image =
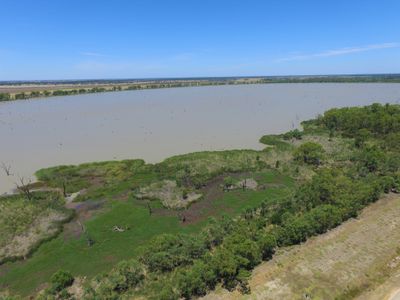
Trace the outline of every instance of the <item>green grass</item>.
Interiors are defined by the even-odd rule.
[[[42,229],[44,225],[54,228],[61,226],[61,222],[65,222],[72,216],[72,211],[68,210],[64,207],[64,201],[57,192],[33,192],[30,200],[21,194],[0,197],[0,264],[7,260],[19,258],[27,255],[43,241],[48,239],[57,234],[58,230],[53,233],[47,230]],[[61,219],[56,220],[51,218],[49,215],[58,215]],[[26,248],[17,246],[22,244],[27,246]],[[28,230],[32,233],[26,238]]]
[[[89,236],[96,242],[90,248],[84,236],[78,239],[68,238],[64,234],[44,244],[27,261],[10,263],[0,266],[0,271],[7,270],[0,280],[0,288],[5,287],[18,294],[25,296],[34,293],[38,286],[48,281],[51,275],[59,269],[69,270],[75,276],[85,276],[92,277],[100,272],[108,271],[119,261],[137,256],[141,245],[156,235],[163,233],[190,233],[199,231],[206,223],[209,215],[216,217],[226,214],[237,215],[247,208],[257,206],[263,201],[276,199],[286,196],[293,184],[291,180],[273,171],[267,171],[260,173],[257,169],[263,168],[270,163],[270,154],[263,151],[244,150],[200,152],[172,157],[158,164],[147,164],[142,160],[129,160],[82,164],[77,166],[62,166],[39,170],[36,174],[45,186],[61,188],[64,181],[68,192],[75,192],[85,187],[86,193],[77,200],[106,200],[105,208],[85,223]],[[199,220],[191,225],[182,225],[178,217],[170,213],[165,216],[155,215],[150,216],[144,204],[132,198],[136,189],[164,179],[180,180],[189,172],[193,182],[204,183],[215,176],[229,172],[252,172],[260,184],[277,182],[290,187],[278,186],[259,191],[239,190],[224,193],[220,199],[216,199],[201,212]],[[130,229],[121,233],[112,231],[114,225]],[[153,208],[160,203],[152,202]]]
[[[259,184],[276,184],[276,186],[267,187],[265,190],[247,190],[243,191],[239,189],[224,193],[223,198],[213,203],[214,209],[219,210],[219,209],[228,208],[231,214],[235,215],[244,212],[246,208],[258,207],[264,200],[268,203],[277,201],[289,195],[294,187],[294,181],[290,177],[284,176],[273,170],[270,170],[258,173],[254,173],[254,176],[257,180]]]
[[[199,229],[198,225],[182,227],[177,217],[164,217],[150,216],[146,208],[134,204],[134,200],[126,202],[112,202],[107,210],[85,223],[88,232],[95,241],[95,245],[88,247],[85,238],[64,240],[63,235],[42,245],[32,257],[26,261],[22,262],[8,263],[3,266],[8,272],[0,278],[1,285],[8,286],[10,290],[25,296],[33,292],[36,287],[47,281],[53,273],[59,269],[66,269],[75,275],[92,276],[100,272],[108,270],[118,261],[136,256],[138,247],[157,234],[164,233],[193,232]],[[123,227],[129,226],[131,228],[124,232],[115,232],[111,230],[115,225]]]
[[[192,233],[197,232],[206,224],[208,215],[212,212],[215,218],[224,214],[237,215],[249,207],[255,207],[265,200],[272,201],[285,196],[290,192],[294,184],[291,178],[281,175],[274,170],[253,173],[259,184],[276,183],[283,185],[258,191],[246,190],[247,191],[237,190],[224,193],[222,198],[216,199],[204,214],[204,218],[196,223],[183,226],[177,216],[161,216],[154,214],[150,216],[146,207],[138,200],[130,198],[126,201],[113,200],[107,202],[106,207],[91,219],[86,222],[85,226],[90,236],[95,242],[93,246],[89,247],[83,235],[78,239],[71,238],[67,239],[62,235],[42,245],[27,261],[8,263],[0,267],[7,270],[0,280],[0,286],[7,287],[13,292],[25,296],[32,294],[38,286],[48,281],[51,275],[59,269],[69,270],[74,275],[93,277],[100,272],[109,271],[118,261],[135,257],[140,253],[140,247],[153,237],[162,233]],[[115,232],[111,229],[116,226],[129,229],[124,232]],[[154,209],[157,203],[153,202]]]
[[[238,214],[244,212],[246,208],[250,208],[257,207],[264,201],[268,203],[284,197],[288,195],[289,189],[278,188],[270,188],[262,192],[249,190],[243,191],[233,191],[224,193],[223,198],[213,203],[213,208],[216,210],[221,210],[229,208],[230,214]]]
[[[290,150],[294,147],[287,142],[283,140],[281,135],[265,135],[260,138],[260,142],[264,144],[269,146],[276,147],[277,150],[284,151]]]
[[[139,182],[148,176],[152,174],[148,167],[143,160],[124,160],[120,161],[111,161],[88,163],[77,165],[60,166],[38,170],[35,174],[37,178],[48,186],[61,188],[63,183],[65,183],[67,192],[76,192],[84,188],[88,188],[90,192],[98,192],[105,191],[109,189],[112,191],[117,186],[132,180]]]

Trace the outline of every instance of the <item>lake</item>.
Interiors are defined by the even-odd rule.
[[[374,102],[387,103],[400,103],[400,84],[379,83],[353,84],[315,83],[317,84],[268,84],[178,88],[117,92],[36,99],[0,103],[0,162],[11,165],[12,176],[8,176],[0,169],[0,194],[11,191],[18,177],[32,178],[34,172],[41,168],[64,164],[76,164],[84,162],[133,158],[142,158],[149,162],[156,162],[173,155],[196,151],[252,148],[257,150],[263,147],[257,142],[263,134],[284,132],[298,126],[302,120],[312,118],[332,107],[366,105]]]

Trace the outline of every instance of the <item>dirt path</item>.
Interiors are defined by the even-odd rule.
[[[389,299],[390,300],[400,300],[400,289],[397,290],[393,293],[392,294]]]
[[[335,229],[321,236],[315,237],[303,244],[279,251],[271,261],[262,264],[254,270],[250,283],[252,294],[244,296],[236,292],[230,293],[221,289],[205,297],[205,299],[324,299],[334,299],[339,296],[346,296],[346,299],[351,299],[358,295],[360,299],[381,299],[400,300],[400,196],[392,194],[385,197],[363,210],[358,219],[352,219]]]
[[[384,300],[400,300],[400,270],[396,270],[395,272],[390,273],[389,277],[385,279],[383,283],[378,286],[364,292],[355,299],[358,300],[377,300],[375,299]]]

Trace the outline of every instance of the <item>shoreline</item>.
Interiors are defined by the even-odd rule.
[[[233,85],[262,84],[293,84],[297,83],[301,84],[308,83],[312,84],[323,83],[377,83],[400,84],[400,75],[372,75],[367,77],[361,76],[331,76],[323,77],[319,76],[303,77],[298,78],[294,77],[270,78],[266,77],[248,77],[204,79],[178,79],[160,80],[126,81],[126,82],[86,83],[88,81],[79,81],[76,83],[68,83],[68,81],[63,81],[59,83],[40,83],[0,84],[0,103],[21,100],[25,100],[37,98],[48,98],[60,96],[67,96],[113,92],[156,89],[210,86]]]

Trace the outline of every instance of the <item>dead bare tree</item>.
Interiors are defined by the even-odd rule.
[[[30,179],[26,184],[24,177],[19,177],[19,183],[15,183],[18,191],[19,191],[23,194],[24,194],[28,201],[29,199],[29,202],[32,198],[32,192],[30,187],[31,181]]]
[[[184,213],[180,212],[178,212],[177,217],[178,215],[178,219],[182,222],[180,223],[185,223],[186,221],[186,217]]]
[[[82,231],[82,232],[84,235],[88,246],[91,247],[95,242],[90,236],[85,227],[78,219],[77,222],[81,227]]]
[[[7,176],[11,176],[14,174],[11,174],[11,165],[8,165],[3,162],[2,162],[0,167],[3,169]]]

